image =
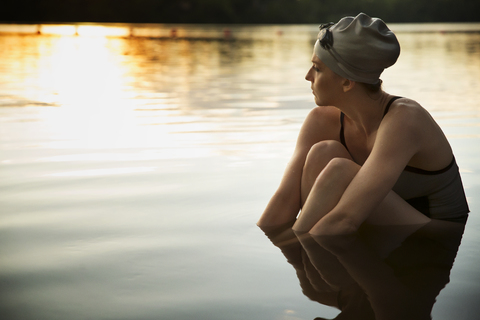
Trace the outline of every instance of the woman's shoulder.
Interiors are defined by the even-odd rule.
[[[438,132],[438,127],[435,122],[426,109],[422,107],[419,103],[411,99],[403,98],[394,100],[384,117],[379,128],[379,132],[388,139],[405,141],[409,141],[415,144],[422,144],[425,137],[429,137]]]
[[[340,121],[340,110],[335,107],[331,106],[317,106],[310,111],[306,118],[306,121],[309,121],[324,125],[330,125],[335,124]]]
[[[393,101],[391,108],[385,116],[385,121],[382,131],[388,135],[387,139],[391,139],[401,143],[408,142],[413,149],[417,146],[418,151],[408,164],[410,166],[432,171],[443,168],[451,162],[452,154],[451,148],[442,130],[428,111],[417,102],[411,99],[404,98]]]
[[[328,116],[339,115],[340,113],[339,109],[333,106],[316,106],[309,112],[309,116],[317,116],[321,115]]]
[[[385,118],[394,121],[399,122],[405,122],[411,125],[415,125],[419,124],[424,125],[428,122],[433,122],[433,119],[427,110],[421,105],[416,101],[408,98],[400,97],[394,101],[393,101],[388,111],[385,115]]]
[[[392,103],[389,112],[392,111],[396,110],[398,112],[422,112],[422,113],[426,112],[425,108],[418,102],[412,99],[404,97],[396,97],[396,98]]]
[[[340,128],[340,110],[335,107],[329,106],[317,106],[310,111],[306,118],[305,123],[309,126],[317,128],[321,128],[324,133],[331,131],[337,132]]]
[[[316,141],[327,140],[335,140],[339,139],[340,123],[340,112],[338,108],[327,106],[317,106],[310,111],[307,116],[303,124],[300,134],[300,136],[305,138],[308,140],[312,139]]]

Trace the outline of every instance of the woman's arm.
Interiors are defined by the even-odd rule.
[[[339,112],[336,108],[330,107],[315,107],[308,115],[300,131],[293,156],[287,166],[280,184],[267,206],[257,224],[261,228],[275,227],[290,222],[294,221],[301,207],[301,181],[303,169],[307,155],[313,145],[319,141],[326,140],[338,139],[339,121]]]
[[[315,224],[310,233],[315,234],[341,234],[355,231],[375,210],[384,200],[388,201],[392,197],[387,197],[404,168],[414,158],[418,159],[423,150],[431,143],[435,144],[444,138],[441,132],[425,110],[420,107],[407,108],[409,107],[389,112],[379,127],[373,149],[368,158],[345,190],[336,206]],[[449,150],[448,143],[444,149]],[[385,208],[389,206],[381,206]]]

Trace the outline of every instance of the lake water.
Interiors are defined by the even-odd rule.
[[[302,120],[314,105],[309,84],[305,80],[318,27],[310,25],[273,26],[159,25],[80,25],[0,25],[0,318],[5,319],[271,319],[292,320],[336,317],[339,309],[314,300],[301,285],[301,268],[290,255],[289,261],[255,224],[280,180],[284,167],[292,152]],[[480,314],[478,299],[480,292],[479,217],[480,171],[480,24],[393,25],[403,49],[397,64],[382,75],[386,92],[418,100],[440,124],[453,146],[462,176],[471,211],[458,252],[456,243],[437,239],[446,253],[436,294],[430,294],[433,320],[472,320]],[[325,262],[320,250],[307,244],[294,250],[319,254],[320,258],[308,255],[316,269],[315,258]]]

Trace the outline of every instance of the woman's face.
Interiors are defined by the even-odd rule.
[[[339,95],[343,92],[342,87],[343,78],[333,72],[313,53],[312,62],[312,66],[309,70],[305,78],[306,80],[311,82],[311,88],[315,98],[315,103],[319,106],[335,106]]]

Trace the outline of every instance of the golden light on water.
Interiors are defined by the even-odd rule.
[[[77,28],[73,25],[38,25],[37,28],[37,32],[46,35],[74,35]]]
[[[218,135],[219,131],[233,129],[224,125],[222,119],[238,112],[239,107],[265,107],[265,103],[253,101],[240,102],[235,95],[216,88],[226,85],[215,80],[207,84],[208,79],[215,79],[221,72],[218,65],[223,57],[219,55],[218,43],[124,38],[130,30],[126,27],[87,25],[43,25],[39,28],[41,35],[33,34],[18,38],[1,37],[0,41],[18,41],[7,44],[15,49],[6,58],[3,83],[11,83],[8,74],[22,70],[20,79],[17,78],[16,97],[11,104],[31,108],[30,119],[35,118],[35,134],[41,142],[36,147],[68,150],[83,149],[95,149],[99,150],[155,148],[155,152],[147,154],[140,152],[141,157],[135,160],[169,159],[207,157],[217,152],[226,152],[228,142],[242,138],[235,128],[232,134]],[[215,94],[227,100],[228,108],[216,108],[210,103],[205,110],[196,103],[202,103],[198,99],[217,99]],[[129,154],[115,152],[117,159],[131,160]],[[84,172],[86,176],[95,173],[102,175],[101,171],[78,171],[75,175]],[[65,158],[57,160],[40,157],[39,161],[72,161]],[[111,174],[129,172],[127,167],[124,171],[107,171]],[[70,175],[67,171],[54,176]],[[200,88],[206,86],[206,95]]]
[[[37,127],[42,146],[59,149],[81,149],[159,148],[155,157],[202,157],[214,154],[234,155],[245,151],[240,145],[251,144],[251,151],[260,156],[271,156],[259,146],[279,141],[279,125],[285,133],[280,138],[293,141],[307,109],[314,107],[308,84],[304,79],[311,53],[311,42],[307,37],[296,39],[294,35],[309,35],[306,31],[295,28],[279,36],[276,27],[264,27],[249,36],[261,41],[246,40],[236,41],[206,40],[210,35],[223,33],[210,27],[202,30],[183,28],[177,35],[189,34],[199,36],[201,40],[167,39],[172,27],[160,26],[150,28],[142,26],[79,24],[29,26],[32,30],[27,32],[24,25],[17,31],[31,34],[20,37],[0,36],[1,46],[12,50],[2,52],[2,69],[0,81],[10,92],[16,92],[12,99],[11,105],[31,108],[28,121],[39,121]],[[465,49],[451,41],[468,36],[433,34],[415,36],[407,33],[399,35],[404,51],[396,66],[383,74],[387,91],[420,100],[428,108],[439,110],[455,110],[459,102],[442,89],[431,95],[427,90],[432,76],[428,70],[435,70],[440,76],[435,83],[441,87],[450,74],[459,79],[453,84],[461,88],[477,86],[478,80],[471,69],[478,68],[478,61],[473,59],[468,71],[462,61],[472,57]],[[450,69],[443,62],[449,56],[455,56]],[[141,38],[140,34],[159,34],[160,38]],[[470,99],[476,99],[479,91],[469,90]],[[247,31],[234,31],[233,35],[245,36]],[[411,74],[416,72],[416,82],[413,86]],[[478,37],[468,34],[470,41],[475,41]],[[419,72],[425,64],[427,72]],[[15,73],[14,82],[8,77]],[[459,77],[458,72],[463,72],[466,76]],[[1,25],[1,29],[13,27]]]
[[[90,147],[112,146],[117,144],[116,138],[118,134],[132,118],[132,108],[129,108],[129,100],[125,98],[123,76],[124,69],[119,63],[118,58],[108,45],[108,40],[104,37],[60,37],[52,41],[52,46],[49,50],[50,55],[41,60],[38,67],[38,83],[43,86],[47,85],[49,90],[46,96],[36,98],[41,101],[52,101],[61,108],[57,112],[53,112],[45,119],[50,130],[65,133],[69,136],[86,140]]]
[[[124,25],[117,25],[113,24],[109,25],[103,25],[83,23],[77,24],[31,24],[27,25],[5,24],[0,24],[0,32],[3,33],[26,34],[35,34],[59,36],[71,36],[75,35],[79,36],[102,37],[123,37],[130,36],[133,30],[129,27]]]
[[[104,149],[121,148],[161,148],[166,156],[184,158],[203,157],[217,153],[234,154],[235,145],[258,139],[247,135],[249,124],[247,120],[237,116],[251,109],[260,115],[268,109],[275,110],[282,102],[301,101],[311,101],[310,95],[288,95],[271,85],[271,81],[280,81],[275,75],[281,66],[286,54],[293,56],[292,52],[282,50],[282,42],[262,43],[256,50],[247,42],[197,41],[129,37],[133,29],[125,26],[75,25],[43,25],[39,27],[41,35],[28,35],[29,43],[24,43],[24,53],[17,43],[19,59],[11,57],[24,71],[22,90],[18,95],[26,98],[25,106],[51,106],[56,108],[37,108],[37,118],[41,120],[41,130],[49,137],[41,144],[46,147],[59,149],[86,148]],[[272,133],[268,130],[261,130],[262,140],[272,141]],[[309,87],[303,83],[303,69],[298,77],[289,77],[289,81],[299,78],[306,93]],[[270,82],[264,83],[260,70],[265,70]],[[33,48],[38,54],[24,54]],[[213,30],[207,30],[205,34],[210,36]],[[271,63],[276,68],[268,68]],[[295,50],[303,51],[302,46]],[[227,124],[226,119],[234,123]],[[168,28],[162,31],[167,34]]]
[[[0,26],[0,168],[2,251],[0,275],[6,284],[3,307],[36,318],[50,319],[52,314],[77,315],[93,318],[154,318],[165,314],[165,301],[171,303],[172,319],[182,315],[223,314],[224,309],[243,301],[248,309],[263,298],[243,299],[259,276],[250,255],[265,256],[261,242],[265,240],[263,233],[254,234],[254,222],[281,179],[281,174],[294,148],[299,129],[314,103],[309,84],[303,79],[309,67],[313,44],[308,35],[309,26],[285,26],[281,36],[277,33],[279,26],[239,26],[232,30],[232,38],[241,32],[242,39],[211,39],[212,35],[222,36],[222,28],[182,26],[176,39],[168,39],[172,27],[139,25],[131,38],[129,26],[81,24],[68,26],[39,26]],[[429,108],[453,142],[468,195],[474,204],[479,169],[477,141],[480,135],[478,102],[480,98],[479,34],[432,34],[402,35],[404,53],[398,65],[385,74],[385,88],[390,93],[414,98]],[[335,314],[323,314],[317,305],[309,308],[271,304],[276,317],[289,319],[319,316],[333,318]],[[225,284],[242,269],[256,270],[249,281],[243,281],[225,298]],[[455,262],[462,272],[454,274],[451,283],[457,288],[468,279],[468,255],[462,254]],[[275,263],[261,265],[262,272],[273,275],[272,284],[282,275]],[[462,238],[463,252],[475,252],[477,237]],[[446,300],[450,310],[452,294],[448,292],[437,301]],[[199,39],[180,39],[186,33],[199,35]],[[205,287],[217,294],[205,298]],[[298,290],[298,280],[292,279],[292,288]],[[194,302],[187,311],[185,301]],[[311,26],[315,38],[318,27]],[[219,244],[217,236],[227,240]]]
[[[128,27],[123,27],[109,26],[109,27],[94,25],[79,25],[76,31],[78,35],[83,36],[108,37],[106,36],[113,37],[125,37],[130,35],[131,31]]]

